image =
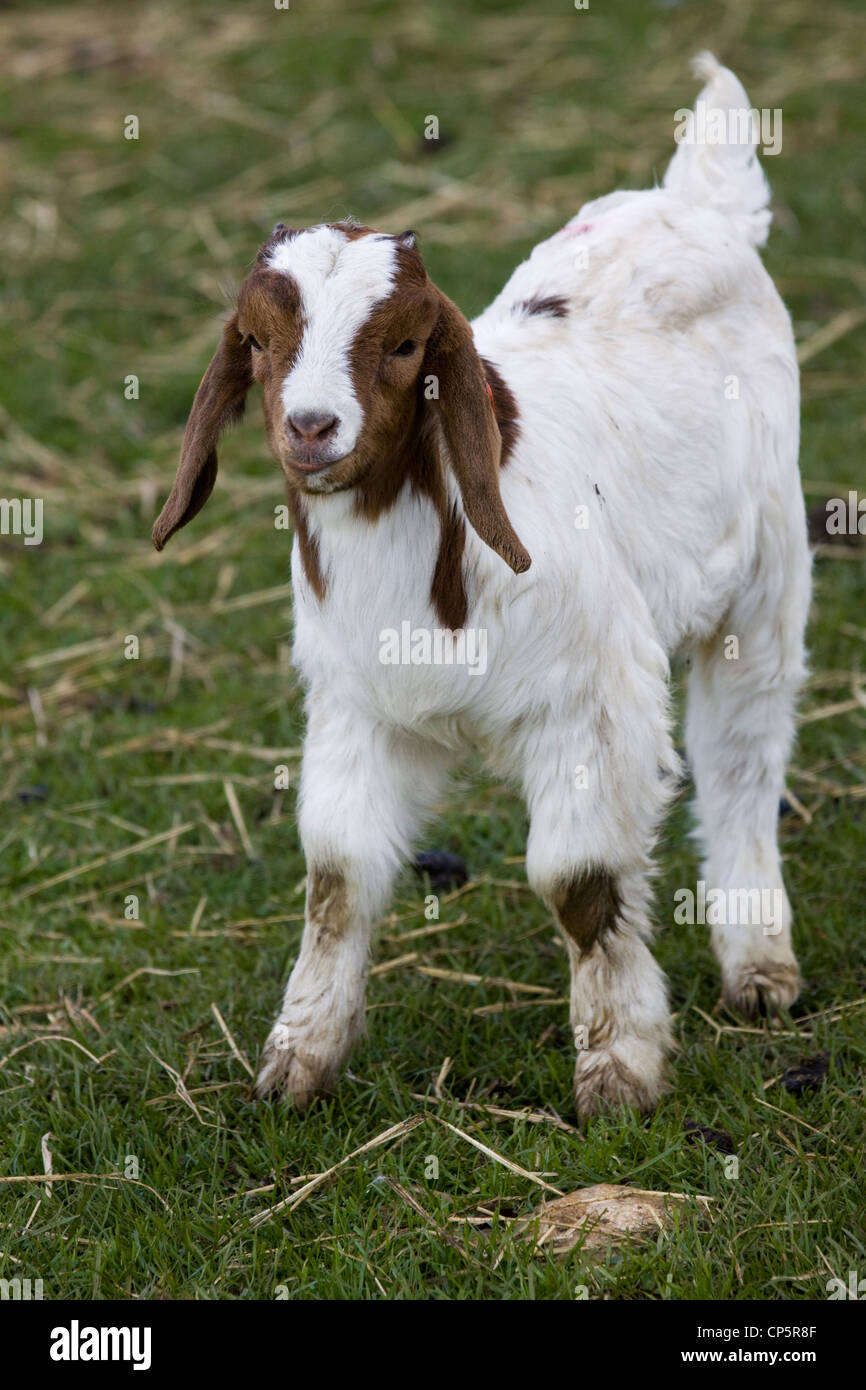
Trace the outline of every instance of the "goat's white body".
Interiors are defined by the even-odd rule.
[[[450,720],[459,715],[474,738],[490,722],[525,715],[547,699],[538,682],[551,657],[549,628],[594,652],[612,617],[646,629],[648,611],[657,643],[667,655],[713,634],[758,556],[766,528],[802,531],[803,507],[798,478],[798,372],[789,318],[755,250],[731,243],[724,218],[659,191],[634,194],[634,202],[597,218],[580,241],[563,232],[538,247],[473,326],[477,350],[496,365],[520,406],[519,439],[500,480],[507,512],[518,517],[534,565],[518,577],[469,530],[466,571],[472,575],[470,624],[488,629],[489,679],[472,680],[460,668],[379,665],[379,633],[408,619],[414,627],[436,628],[429,579],[440,537],[433,504],[406,487],[396,507],[371,526],[358,526],[352,493],[312,500],[311,516],[331,594],[320,605],[295,564],[296,662],[311,684],[323,678],[374,715],[451,743]],[[564,318],[525,316],[514,309],[528,298],[565,295],[572,311]],[[585,244],[591,270],[574,269],[575,253]],[[694,266],[693,278],[682,283],[682,263]]]
[[[323,601],[312,594],[294,546],[295,661],[310,691],[300,822],[308,862],[349,865],[358,931],[329,958],[306,940],[280,1015],[285,1061],[295,1090],[316,1076],[320,1054],[341,1049],[359,1025],[368,929],[386,903],[393,872],[423,817],[435,802],[455,756],[476,749],[524,791],[532,818],[526,872],[545,898],[569,872],[601,866],[617,875],[624,902],[622,928],[604,949],[582,954],[571,943],[572,1021],[579,1044],[577,1100],[591,1110],[593,1096],[633,1099],[635,1077],[655,1096],[669,1039],[664,984],[648,950],[647,869],[655,831],[676,779],[667,715],[668,659],[680,652],[694,660],[687,738],[709,883],[728,889],[782,887],[774,821],[790,743],[794,694],[803,674],[802,634],[809,594],[809,563],[798,471],[798,375],[790,321],[754,247],[766,232],[762,174],[741,152],[680,147],[663,188],[599,200],[535,250],[473,326],[477,350],[494,364],[518,402],[520,437],[501,475],[502,501],[533,561],[529,572],[517,576],[467,527],[464,567],[469,599],[468,628],[487,631],[486,671],[473,675],[467,666],[385,664],[379,659],[383,631],[441,627],[429,599],[440,528],[433,504],[406,487],[394,507],[374,522],[358,522],[351,493],[310,498],[309,523],[327,585]],[[729,996],[750,1002],[761,988],[780,1006],[794,998],[797,977],[786,897],[782,917],[770,933],[754,927],[717,928],[713,935]],[[732,102],[741,88],[726,70],[714,68],[710,97]],[[567,300],[565,317],[525,313],[520,304],[553,296]],[[728,635],[740,643],[734,658],[723,645]],[[319,1023],[304,1025],[314,998]]]

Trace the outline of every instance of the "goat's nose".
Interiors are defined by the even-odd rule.
[[[323,412],[312,412],[300,412],[289,416],[287,421],[290,433],[299,437],[306,443],[321,442],[334,431],[338,423],[336,416]]]

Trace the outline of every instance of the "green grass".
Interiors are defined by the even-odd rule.
[[[769,163],[778,217],[766,258],[804,341],[865,299],[866,17],[858,4],[620,3],[577,13],[565,3],[399,4],[294,1],[291,11],[193,0],[185,5],[6,7],[0,17],[0,155],[8,188],[1,263],[6,330],[0,337],[0,495],[45,498],[45,543],[0,539],[0,1176],[41,1174],[43,1135],[58,1174],[137,1173],[143,1186],[111,1179],[0,1186],[0,1277],[42,1277],[46,1298],[272,1298],[281,1284],[296,1298],[574,1298],[577,1287],[615,1299],[823,1298],[828,1277],[866,1268],[861,1167],[864,1027],[866,987],[864,888],[866,709],[805,722],[789,784],[812,817],[785,816],[781,831],[810,1021],[719,1034],[710,1021],[719,985],[703,929],[672,926],[673,890],[698,876],[683,792],[658,851],[658,955],[671,981],[680,1047],[668,1096],[647,1121],[615,1113],[580,1132],[465,1107],[467,1100],[570,1117],[572,1056],[565,1005],[545,1002],[484,1016],[477,1008],[513,998],[505,988],[424,977],[414,963],[566,991],[566,962],[545,912],[523,883],[524,808],[471,766],[424,842],[463,854],[477,886],[441,909],[453,930],[401,944],[399,934],[424,925],[422,884],[403,877],[376,958],[419,957],[371,980],[369,1034],[334,1096],[301,1119],[284,1107],[255,1104],[210,1004],[253,1064],[299,941],[303,902],[292,793],[273,792],[274,763],[296,767],[303,720],[289,666],[288,538],[272,526],[282,495],[256,413],[223,445],[220,481],[208,511],[157,558],[148,531],[173,474],[181,427],[231,292],[274,221],[313,222],[349,213],[393,231],[416,225],[432,277],[470,313],[480,309],[527,250],[596,194],[660,176],[672,148],[673,111],[694,99],[688,56],[709,46],[739,71],[755,104],[784,109],[784,153]],[[608,1181],[714,1197],[712,1222],[685,1207],[675,1234],[612,1251],[606,1261],[533,1255],[503,1218],[533,1211],[543,1192],[441,1125],[443,1119],[563,1190]],[[810,502],[863,483],[865,334],[862,324],[844,333],[805,363],[802,470]],[[849,699],[863,673],[866,626],[862,551],[818,558],[806,712]],[[401,1141],[354,1159],[298,1207],[250,1230],[248,1219],[385,1130],[419,1111],[430,1117]],[[771,1081],[800,1058],[824,1049],[839,1060],[827,1084],[796,1099]],[[685,1141],[685,1118],[728,1132],[739,1155],[739,1177],[728,1178],[718,1150]],[[436,1227],[487,1202],[503,1213],[475,1248],[455,1222],[456,1249]],[[190,822],[187,833],[46,888],[45,881]],[[231,778],[257,857],[246,857],[222,787]],[[448,141],[431,153],[420,136],[432,112]],[[196,1109],[179,1099],[164,1063],[183,1075]],[[415,1213],[383,1178],[411,1191],[432,1220]],[[140,140],[122,139],[127,114],[140,116]],[[139,897],[139,921],[124,919],[125,895]],[[453,1060],[437,1102],[432,1087],[447,1056]],[[123,399],[127,375],[139,376],[139,400]],[[139,660],[123,658],[128,634],[140,638]],[[155,782],[197,772],[212,780]]]

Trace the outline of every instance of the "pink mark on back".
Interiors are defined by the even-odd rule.
[[[592,222],[578,222],[577,219],[573,219],[553,235],[552,239],[569,238],[589,234],[594,228],[595,224]]]
[[[553,235],[558,238],[571,238],[590,233],[594,228],[595,224],[592,222],[578,222],[577,219],[573,219],[557,232]]]

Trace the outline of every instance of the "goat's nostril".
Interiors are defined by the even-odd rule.
[[[309,443],[321,441],[333,432],[338,424],[337,417],[323,412],[301,412],[288,416],[288,424],[290,433],[299,436],[304,442]]]

